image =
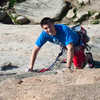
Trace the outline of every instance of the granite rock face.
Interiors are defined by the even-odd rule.
[[[36,23],[39,23],[42,18],[46,17],[50,16],[49,17],[53,18],[58,17],[61,13],[61,12],[66,5],[66,3],[65,3],[61,0],[41,0],[43,1],[39,0],[26,0],[28,1],[15,5],[15,7],[14,7],[17,13],[23,15],[32,20]]]
[[[29,67],[28,66],[30,58],[31,53],[34,46],[34,44],[42,30],[42,28],[38,25],[5,25],[1,24],[0,27],[0,63],[9,62],[11,63],[12,67],[12,69],[9,69],[4,72],[6,72],[19,73],[24,71],[25,73],[25,69]],[[39,55],[36,61],[34,69],[39,69],[43,68],[48,67],[52,64],[60,51],[60,50],[59,46],[48,42],[41,48],[41,52],[40,50]],[[100,59],[99,54],[96,52],[99,52],[100,48],[100,43],[99,45],[100,39],[99,28],[100,26],[98,25],[83,25],[83,26],[87,31],[87,33],[90,37],[89,45],[92,47],[91,51],[93,54],[95,60],[99,61]],[[60,63],[58,61],[58,66],[57,64],[55,68],[56,70]],[[65,66],[64,64],[63,68]]]
[[[62,69],[66,67],[66,64],[62,64],[58,61],[57,63],[51,71],[48,71],[44,73],[35,73],[25,72],[25,69],[29,67],[28,66],[30,60],[30,56],[35,42],[42,30],[40,26],[36,25],[5,25],[1,24],[0,27],[0,63],[9,62],[7,65],[11,64],[11,67],[6,68],[6,70],[0,70],[0,100],[51,100],[79,100],[83,100],[84,97],[87,100],[99,100],[100,98],[100,53],[99,55],[100,49],[100,30],[99,25],[86,25],[82,26],[87,30],[89,37],[90,35],[90,40],[89,44],[92,48],[91,51],[93,55],[95,62],[95,68],[93,69],[86,68],[81,70],[74,70],[71,72],[67,71],[65,72],[61,72]],[[37,58],[36,62],[34,66],[34,69],[40,69],[49,67],[54,61],[60,51],[59,46],[56,45],[51,43],[47,42],[41,49]],[[62,57],[62,58],[66,57],[66,52]]]

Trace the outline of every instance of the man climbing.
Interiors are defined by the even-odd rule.
[[[60,45],[61,47],[65,47],[67,50],[67,52],[66,57],[67,55],[66,69],[70,69],[71,68],[72,60],[73,62],[73,63],[76,69],[80,69],[84,67],[86,63],[90,58],[91,57],[90,54],[87,58],[86,55],[84,53],[84,47],[82,46],[82,42],[79,43],[79,37],[77,33],[72,30],[72,29],[65,25],[58,24],[54,24],[54,22],[51,18],[47,17],[46,17],[42,19],[40,23],[43,30],[40,35],[36,42],[35,41],[35,45],[32,51],[29,67],[29,70],[27,71],[33,72],[33,69],[36,58],[39,51],[42,46],[48,41],[52,43],[54,43]],[[78,43],[78,47],[77,45]]]

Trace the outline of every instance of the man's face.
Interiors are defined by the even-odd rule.
[[[53,23],[49,23],[42,26],[42,27],[44,31],[50,35],[55,35],[56,33],[56,31]]]

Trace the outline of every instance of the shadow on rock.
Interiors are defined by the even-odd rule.
[[[95,68],[100,68],[100,61],[94,61]]]
[[[11,75],[16,75],[16,73],[7,73],[5,74],[0,74],[0,76],[1,76],[8,75],[6,76]]]
[[[12,65],[8,67],[1,69],[4,71],[8,70],[12,70],[16,68],[20,68],[18,66],[14,66]]]

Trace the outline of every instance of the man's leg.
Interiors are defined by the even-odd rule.
[[[83,69],[85,67],[86,63],[86,57],[84,53],[84,50],[80,50],[76,52],[75,51],[73,58],[73,62],[75,69]]]
[[[94,66],[92,54],[89,52],[88,54],[87,52],[85,56],[84,50],[80,50],[80,51],[75,52],[73,58],[73,62],[75,69],[82,69],[86,66],[87,62],[89,64],[89,68],[93,68]]]
[[[94,68],[94,62],[92,54],[89,52],[87,53],[86,54],[86,62],[90,65],[87,67],[91,68]]]

